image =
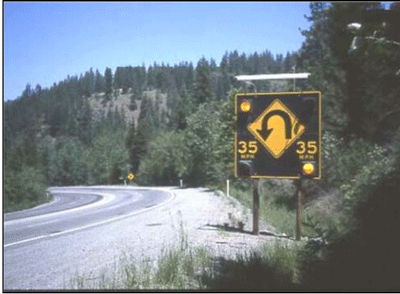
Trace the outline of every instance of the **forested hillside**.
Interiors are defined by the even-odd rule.
[[[233,176],[234,95],[240,91],[254,91],[254,86],[234,80],[234,75],[294,72],[311,72],[310,79],[296,82],[297,90],[317,90],[322,92],[323,159],[321,181],[304,181],[305,206],[303,222],[307,233],[330,241],[305,251],[300,279],[311,288],[336,289],[335,282],[341,281],[354,290],[379,289],[399,289],[397,278],[389,269],[398,266],[399,260],[397,235],[399,219],[400,145],[400,3],[392,2],[389,10],[384,10],[380,3],[322,3],[310,4],[310,29],[302,32],[304,42],[297,52],[274,56],[268,50],[247,55],[236,51],[226,53],[219,62],[202,58],[195,64],[184,62],[174,66],[162,64],[117,67],[114,73],[109,67],[104,73],[91,69],[77,77],[68,77],[49,88],[27,86],[18,99],[4,103],[4,206],[6,211],[28,207],[44,201],[45,187],[63,185],[120,184],[129,172],[135,173],[137,183],[145,185],[178,185],[180,178],[189,186],[220,185]],[[266,218],[273,216],[272,207],[278,208],[280,220],[294,213],[293,182],[270,180],[262,183],[265,193],[261,195],[266,204]],[[293,81],[278,82],[254,81],[257,91],[292,91]],[[250,186],[249,181],[238,179],[233,184],[239,190],[246,191]],[[234,195],[245,202],[251,199],[248,192]]]
[[[5,204],[7,210],[13,207],[23,207],[39,203],[45,187],[57,185],[118,184],[131,172],[137,173],[137,181],[142,184],[177,184],[178,177],[183,177],[188,184],[200,185],[215,177],[204,161],[202,148],[215,151],[211,145],[218,142],[206,142],[221,132],[221,127],[214,135],[207,127],[215,127],[219,120],[231,125],[232,111],[226,106],[231,89],[246,86],[236,83],[233,75],[244,74],[289,72],[294,64],[294,54],[287,53],[285,58],[281,55],[274,56],[267,50],[247,56],[236,51],[225,54],[218,66],[213,58],[209,61],[202,57],[194,67],[192,63],[184,62],[173,66],[155,63],[151,66],[132,66],[118,67],[114,72],[108,67],[102,75],[98,70],[90,69],[79,77],[69,77],[44,90],[39,84],[34,88],[28,84],[20,97],[4,104]],[[219,148],[226,149],[224,161],[231,162],[230,148],[232,128],[218,140],[226,139]],[[224,176],[229,176],[232,171],[230,166],[224,166]],[[270,90],[269,83],[263,83],[258,90]],[[158,145],[163,151],[160,155],[154,149],[160,141],[164,145]],[[181,148],[175,148],[176,140],[182,140]],[[155,163],[164,165],[156,168]],[[165,160],[158,159],[164,154]],[[210,162],[215,159],[207,157]]]

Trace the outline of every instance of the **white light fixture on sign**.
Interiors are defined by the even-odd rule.
[[[282,74],[271,74],[251,75],[245,75],[235,76],[235,78],[239,81],[259,80],[281,79],[306,79],[312,74],[308,73],[286,73]]]

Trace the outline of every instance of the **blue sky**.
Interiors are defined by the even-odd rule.
[[[11,100],[20,96],[28,82],[34,89],[38,83],[45,89],[69,76],[79,75],[92,68],[104,74],[105,68],[110,67],[114,73],[116,66],[130,66],[151,65],[155,62],[173,65],[183,61],[193,62],[194,67],[203,55],[208,61],[213,57],[218,65],[226,51],[230,52],[236,50],[247,55],[256,52],[260,53],[269,50],[275,55],[299,50],[304,39],[299,30],[309,28],[310,24],[303,15],[310,15],[309,2],[119,2],[5,2],[3,7],[4,19],[3,27],[4,37],[4,100]]]

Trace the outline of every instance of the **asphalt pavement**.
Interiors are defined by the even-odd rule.
[[[33,209],[10,213],[4,215],[3,253],[4,277],[4,289],[24,290],[39,289],[62,289],[68,287],[62,274],[58,275],[59,271],[74,268],[76,263],[67,261],[75,258],[85,251],[83,244],[101,242],[100,237],[92,236],[89,241],[87,237],[93,230],[99,230],[103,233],[109,231],[112,226],[117,222],[128,218],[132,218],[139,214],[166,203],[172,199],[173,194],[161,190],[124,187],[56,187],[50,189],[54,201]],[[111,229],[110,236],[114,234]],[[85,260],[84,255],[80,260]]]

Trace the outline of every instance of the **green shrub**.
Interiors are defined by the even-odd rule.
[[[370,153],[370,158],[374,157],[381,160],[365,166],[357,176],[358,182],[353,183],[354,187],[349,188],[346,201],[347,220],[342,221],[348,225],[347,230],[331,238],[328,243],[314,244],[308,244],[302,253],[301,264],[301,283],[307,286],[307,290],[318,291],[389,291],[400,291],[400,285],[397,268],[400,261],[398,230],[400,219],[399,209],[400,205],[399,193],[400,189],[400,135],[393,146],[393,151],[387,158],[379,152]],[[375,169],[375,173],[370,171]]]
[[[6,171],[4,178],[4,208],[5,212],[9,212],[34,207],[47,201],[46,194],[46,180],[42,173],[39,169],[32,167],[23,167],[21,171],[19,172]]]
[[[393,163],[394,157],[386,155],[386,151],[382,148],[378,146],[374,146],[374,148],[365,154],[365,158],[366,164],[362,166],[358,174],[346,184],[342,185],[341,188],[344,198],[346,207],[350,209],[360,201],[363,201],[365,194],[369,192],[391,172],[392,172],[394,167]]]
[[[178,185],[180,176],[181,178],[186,172],[187,168],[183,161],[187,153],[183,141],[183,134],[179,132],[171,131],[173,132],[161,133],[152,140],[149,144],[148,151],[145,158],[140,163],[137,177],[141,184],[145,184],[148,185],[153,184],[174,185]]]
[[[385,154],[385,149],[362,139],[354,139],[347,142],[328,132],[324,132],[322,140],[322,178],[318,183],[324,188],[341,187],[342,185],[351,184],[350,181],[356,177],[366,166],[372,165],[384,160],[388,157]],[[388,163],[387,162],[382,164],[384,165]]]
[[[387,174],[391,172],[393,165],[393,156],[389,155],[385,149],[379,146],[360,139],[355,139],[348,142],[338,138],[325,131],[323,138],[323,178],[319,181],[304,181],[305,193],[308,202],[304,210],[304,224],[310,234],[324,237],[330,239],[339,237],[349,232],[353,225],[353,221],[357,218],[352,216],[352,211],[358,202],[365,200],[365,195],[374,189],[378,182],[385,178]]]

